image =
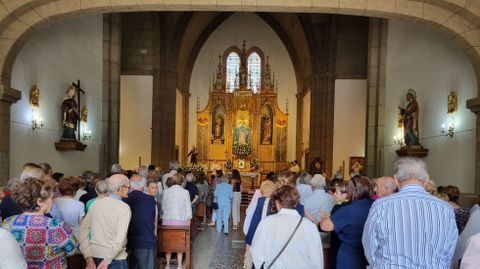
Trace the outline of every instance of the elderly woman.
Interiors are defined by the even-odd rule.
[[[190,225],[190,221],[192,217],[192,210],[189,192],[182,187],[184,179],[182,175],[177,173],[167,179],[166,184],[168,188],[164,191],[162,197],[163,225]],[[170,269],[171,252],[166,252],[166,269]],[[177,253],[178,265],[179,268],[182,268],[182,252]]]
[[[254,236],[257,228],[261,220],[266,216],[271,215],[276,213],[272,208],[273,204],[271,199],[264,197],[259,198],[253,215],[250,224],[247,235],[245,241],[247,245],[251,245]],[[277,186],[279,187],[287,185],[294,187],[295,181],[295,173],[289,172],[283,172],[278,175],[277,180]],[[298,202],[295,207],[300,216],[305,217],[306,211],[303,205]]]
[[[74,234],[78,239],[78,235],[80,225],[85,215],[85,207],[83,203],[75,199],[74,198],[77,189],[78,183],[77,178],[73,177],[66,177],[61,179],[58,185],[58,188],[61,194],[61,197],[55,198],[54,202],[58,207],[62,214],[63,218],[62,220],[69,225],[73,230]]]
[[[319,225],[323,231],[335,231],[340,239],[340,245],[337,256],[337,264],[336,268],[341,269],[355,269],[366,268],[368,263],[365,257],[362,242],[362,238],[363,228],[365,223],[371,206],[373,202],[371,199],[371,183],[368,177],[362,176],[354,176],[348,184],[347,191],[348,200],[352,202],[337,209],[330,219],[330,213],[322,211],[320,213],[321,220]]]
[[[54,268],[63,269],[67,268],[66,260],[66,256],[71,255],[75,252],[77,243],[69,226],[60,220],[46,217],[45,214],[49,213],[52,207],[54,188],[56,187],[51,184],[45,183],[37,179],[29,178],[15,188],[13,192],[13,197],[16,202],[22,209],[25,213],[7,218],[1,226],[10,231],[15,237],[20,246],[25,257],[29,268]]]
[[[289,268],[306,269],[323,268],[323,261],[322,244],[319,234],[315,225],[300,215],[295,208],[299,202],[300,194],[295,187],[289,185],[285,185],[277,189],[272,196],[275,209],[278,213],[267,217],[260,223],[253,239],[253,242],[250,248],[254,262],[255,268],[272,268]]]
[[[216,223],[216,228],[217,232],[221,232],[223,224],[223,232],[228,235],[229,229],[229,217],[231,212],[233,196],[233,187],[228,182],[228,178],[225,176],[220,177],[221,183],[216,186],[214,193],[214,199],[217,201],[218,205]]]

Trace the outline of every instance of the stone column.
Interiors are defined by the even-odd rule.
[[[366,135],[366,147],[365,151],[366,163],[366,174],[371,178],[381,176],[384,171],[383,155],[384,139],[385,105],[386,69],[387,36],[388,32],[388,21],[384,19],[370,18],[369,29],[368,60],[367,102]]]
[[[316,157],[320,157],[325,162],[324,172],[331,177],[333,156],[333,135],[334,113],[335,79],[335,74],[331,72],[325,72],[314,76],[312,85],[311,100],[310,132],[309,145],[309,160],[311,161]]]
[[[473,99],[467,100],[467,108],[471,110],[476,116],[476,133],[475,154],[475,182],[474,180],[475,186],[475,193],[479,194],[480,192],[480,132],[477,131],[480,130],[480,97],[479,99],[478,97]]]
[[[0,85],[0,186],[4,186],[7,182],[10,177],[10,136],[11,114],[11,105],[15,103],[21,99],[21,92],[17,90],[9,88],[6,88],[2,85]]]
[[[100,149],[100,172],[105,175],[109,173],[112,165],[119,162],[119,132],[120,110],[120,79],[121,57],[121,14],[104,14],[104,20],[103,43],[103,76],[102,99],[102,141]]]
[[[183,126],[182,131],[183,129],[182,138],[182,149],[181,155],[184,156],[184,160],[187,161],[187,156],[190,149],[188,147],[188,142],[189,122],[189,100],[191,96],[191,94],[183,91],[182,93],[183,103],[183,113],[182,111],[183,119],[183,123],[182,121]],[[196,122],[191,123],[196,125]]]
[[[302,167],[308,167],[308,164],[303,164],[302,161],[303,149],[304,151],[303,142],[303,125],[304,127],[303,118],[303,100],[305,95],[305,91],[301,93],[296,94],[297,104],[296,135],[296,152],[295,154],[296,158],[299,162],[299,166]]]

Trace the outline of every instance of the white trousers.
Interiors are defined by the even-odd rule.
[[[237,227],[240,221],[240,208],[242,195],[241,192],[234,192],[233,195],[232,213],[233,225]]]

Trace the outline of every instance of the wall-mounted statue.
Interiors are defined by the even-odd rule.
[[[452,91],[448,97],[448,108],[447,113],[449,114],[453,113],[457,111],[457,95],[455,91]]]
[[[76,100],[77,92],[77,88],[73,85],[67,89],[66,95],[61,105],[62,117],[62,123],[63,129],[62,140],[77,140],[75,133],[79,119],[78,108]]]
[[[403,156],[424,157],[428,155],[428,149],[424,148],[420,145],[419,136],[419,105],[417,101],[417,96],[415,90],[409,89],[406,95],[407,105],[403,108],[399,107],[402,118],[403,125],[404,137],[405,146],[396,151],[399,156]]]
[[[407,104],[405,108],[398,107],[403,118],[404,138],[406,146],[420,145],[419,140],[419,128],[418,124],[419,114],[419,106],[416,99],[417,98],[415,90],[409,89],[406,96]]]

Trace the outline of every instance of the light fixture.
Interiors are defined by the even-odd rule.
[[[42,116],[35,110],[33,110],[31,122],[32,130],[39,129],[43,128],[44,124],[44,120]]]
[[[85,141],[90,139],[92,134],[92,131],[89,129],[87,124],[86,121],[81,121],[81,138]]]
[[[443,123],[441,126],[441,133],[443,136],[453,138],[453,136],[455,132],[455,125],[453,121],[447,126],[447,125]]]
[[[393,142],[394,144],[399,146],[400,147],[401,147],[405,145],[404,140],[404,139],[403,135],[397,135],[393,137]]]
[[[92,131],[88,129],[87,128],[84,132],[83,130],[82,139],[83,140],[85,141],[90,139],[91,137]]]

